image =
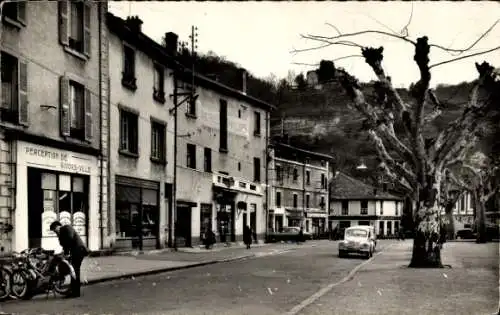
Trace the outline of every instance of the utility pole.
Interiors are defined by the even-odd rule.
[[[178,62],[175,62],[173,74],[174,87],[173,94],[173,99],[174,107],[168,111],[174,115],[174,151],[172,197],[172,208],[174,224],[173,229],[173,244],[174,250],[177,250],[178,214],[177,216],[177,152],[178,147],[177,143],[178,133],[178,108],[185,103],[188,102],[190,106],[194,106],[198,95],[195,95],[195,89],[194,84],[195,76],[194,67],[196,58],[195,51],[197,39],[196,40],[197,35],[194,31],[198,29],[193,26],[191,36],[190,36],[192,45],[191,46],[191,86],[188,92],[179,92],[179,76],[187,67]],[[179,99],[180,95],[184,97],[180,102]],[[184,45],[182,45],[180,49],[184,49]]]

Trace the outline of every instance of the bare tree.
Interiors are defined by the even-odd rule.
[[[426,36],[421,37],[414,41],[402,35],[378,31],[368,31],[346,34],[341,34],[337,29],[338,35],[331,37],[309,35],[305,38],[313,39],[327,45],[346,45],[361,48],[362,55],[377,77],[378,81],[375,89],[377,96],[372,98],[365,92],[366,84],[362,84],[353,76],[343,69],[335,68],[330,79],[339,81],[350,98],[355,108],[365,116],[369,136],[374,143],[387,175],[411,189],[413,199],[418,204],[413,214],[415,224],[413,252],[410,267],[442,267],[441,256],[441,248],[443,243],[440,214],[445,168],[456,159],[461,157],[470,142],[474,140],[479,126],[494,105],[491,94],[500,87],[498,76],[491,65],[485,62],[476,65],[478,76],[470,93],[469,100],[464,109],[463,114],[435,136],[426,137],[426,128],[441,112],[439,100],[430,88],[431,68],[458,60],[478,55],[479,53],[465,55],[431,65],[429,55],[431,47],[460,54],[475,46],[479,40],[464,49],[449,49],[429,42]],[[398,38],[415,46],[414,60],[420,72],[420,79],[411,87],[410,94],[413,101],[405,101],[392,84],[382,65],[384,48],[364,47],[354,42],[343,39],[365,33],[377,33]],[[402,133],[396,133],[395,125],[404,126]],[[500,48],[497,47],[484,52],[489,52]]]

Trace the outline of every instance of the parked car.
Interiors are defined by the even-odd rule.
[[[338,253],[339,257],[343,257],[348,255],[352,253],[360,254],[364,255],[367,259],[371,257],[375,251],[377,242],[376,237],[373,226],[353,226],[345,229],[344,237],[343,241],[339,242]]]
[[[463,228],[465,229],[458,230],[456,233],[456,239],[472,239],[476,238],[476,235],[472,229],[468,228]]]
[[[269,233],[268,240],[269,242],[290,241],[297,241],[300,230],[300,227],[283,227],[280,231],[276,232],[273,232]],[[312,234],[308,232],[304,231],[303,232],[303,238],[299,241],[311,240],[312,238]]]

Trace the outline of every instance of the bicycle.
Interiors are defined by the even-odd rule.
[[[17,298],[26,300],[30,299],[35,295],[39,293],[47,293],[47,299],[52,291],[55,297],[57,293],[64,296],[71,294],[70,285],[65,283],[67,275],[73,279],[77,278],[75,272],[67,257],[62,254],[55,254],[55,250],[45,250],[41,248],[26,249],[21,254],[22,260],[22,268],[18,268],[12,272],[12,280],[16,282],[24,282],[24,285],[20,286],[20,291],[16,285],[11,288],[12,294]]]

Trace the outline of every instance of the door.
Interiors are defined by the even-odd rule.
[[[28,168],[28,176],[27,180],[28,188],[27,194],[28,202],[28,245],[30,248],[37,247],[41,247],[42,233],[42,223],[43,201],[43,193],[41,183],[41,175],[40,171],[32,168]]]

